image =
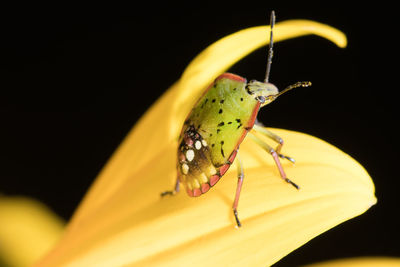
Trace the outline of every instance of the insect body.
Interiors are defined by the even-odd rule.
[[[278,142],[278,146],[275,150],[256,136],[250,133],[251,138],[272,155],[278,167],[281,177],[287,182],[298,188],[296,184],[287,178],[279,160],[279,157],[295,161],[291,158],[283,155],[280,152],[283,143],[282,139],[264,128],[254,124],[260,108],[270,103],[283,93],[293,88],[309,86],[311,82],[299,82],[286,88],[280,93],[276,86],[268,82],[272,55],[272,29],[274,22],[274,12],[271,16],[271,37],[265,82],[261,82],[253,80],[249,82],[244,78],[234,74],[226,73],[221,75],[209,86],[190,112],[185,121],[180,135],[177,156],[177,178],[175,190],[163,192],[162,195],[178,193],[180,182],[184,185],[189,196],[196,197],[208,192],[227,171],[237,157],[238,169],[238,183],[233,208],[235,218],[238,226],[241,226],[237,213],[237,207],[244,176],[242,164],[238,155],[239,146],[250,130],[254,129]]]
[[[210,187],[215,185],[218,180],[223,176],[235,159],[240,144],[246,135],[248,131],[252,129],[258,112],[261,105],[266,103],[269,95],[276,95],[278,92],[277,88],[271,84],[265,84],[264,88],[259,86],[259,82],[253,81],[247,84],[246,79],[230,73],[226,73],[219,76],[198,101],[185,121],[179,141],[178,158],[178,176],[180,181],[185,184],[186,190],[190,196],[198,196],[208,191]]]

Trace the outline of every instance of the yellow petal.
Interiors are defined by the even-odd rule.
[[[400,265],[400,258],[388,257],[361,257],[359,258],[340,259],[308,265],[305,267],[399,267]]]
[[[68,227],[63,239],[54,250],[41,261],[37,266],[56,266],[67,265],[90,266],[94,265],[111,266],[131,265],[142,266],[160,265],[165,266],[197,265],[262,266],[271,264],[320,233],[350,218],[362,213],[376,202],[373,183],[364,169],[355,161],[341,151],[318,139],[301,133],[275,129],[276,133],[285,139],[286,145],[284,152],[297,159],[295,167],[285,162],[284,167],[290,177],[303,187],[299,192],[282,182],[270,156],[246,139],[240,148],[245,166],[246,177],[239,205],[240,216],[244,227],[236,229],[231,209],[236,185],[236,175],[233,167],[210,192],[199,198],[190,198],[183,192],[172,197],[160,198],[159,193],[172,188],[176,175],[176,158],[177,136],[185,116],[205,86],[215,77],[239,59],[267,42],[266,27],[255,27],[231,35],[210,46],[193,61],[178,82],[148,111],[123,142],[99,176],[82,203]],[[276,25],[276,40],[307,34],[326,34],[338,43],[344,45],[345,36],[325,25],[307,21],[288,21]],[[231,51],[221,55],[220,51]]]
[[[8,197],[0,196],[0,260],[10,266],[28,266],[32,264],[49,251],[62,234],[64,225],[63,221],[42,204],[28,198],[16,197]]]

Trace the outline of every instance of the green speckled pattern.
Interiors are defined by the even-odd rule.
[[[210,147],[212,164],[217,167],[226,163],[231,153],[237,146],[240,139],[249,123],[254,110],[259,102],[252,96],[247,93],[245,87],[247,82],[229,78],[221,76],[209,89],[196,104],[186,122],[186,126],[193,125],[198,132]]]

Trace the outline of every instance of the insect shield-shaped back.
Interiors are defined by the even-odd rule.
[[[179,181],[185,185],[187,192],[190,196],[198,196],[206,192],[217,183],[220,178],[225,174],[236,157],[237,150],[249,130],[251,130],[259,110],[261,103],[255,96],[259,93],[260,97],[265,90],[253,91],[253,87],[249,90],[245,79],[239,76],[230,73],[226,73],[219,76],[207,89],[203,95],[198,101],[186,119],[183,127],[179,141],[178,154],[178,175]]]

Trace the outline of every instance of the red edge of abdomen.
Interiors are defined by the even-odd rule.
[[[253,110],[253,111],[248,124],[247,127],[247,129],[251,130],[251,128],[253,128],[255,121],[257,117],[257,115],[259,111],[261,104],[258,100],[257,103]]]
[[[208,91],[215,83],[217,81],[221,79],[225,78],[237,81],[246,83],[247,82],[246,78],[244,78],[238,75],[230,73],[224,73],[220,75],[206,88],[207,89],[203,92],[202,96],[204,96]]]
[[[230,73],[226,72],[228,73],[224,73],[219,76],[215,79],[215,81],[219,80],[223,78],[225,78],[241,82],[244,82],[248,81],[244,78],[238,75]]]

